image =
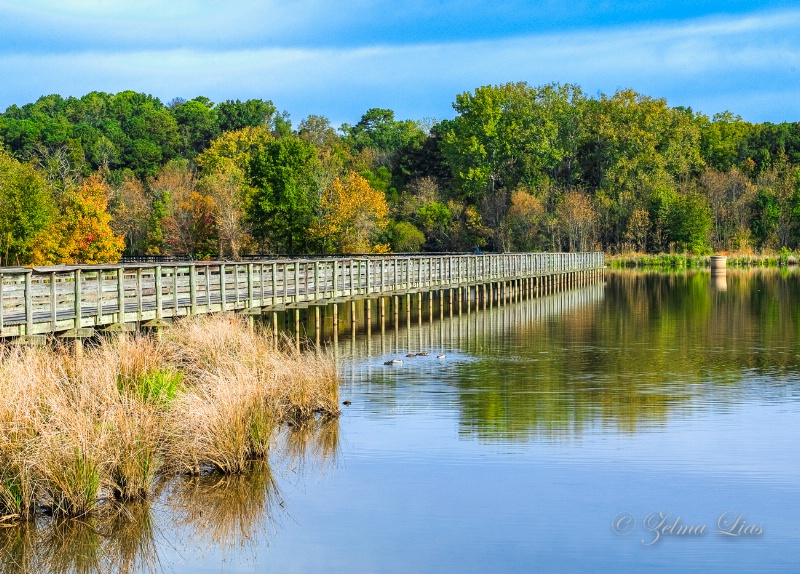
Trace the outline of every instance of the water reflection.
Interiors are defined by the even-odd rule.
[[[161,572],[155,536],[157,528],[154,523],[150,503],[142,502],[113,507],[100,514],[79,519],[51,520],[43,519],[0,529],[0,570],[4,573],[34,573],[51,572],[55,574],[105,572]]]
[[[663,427],[669,418],[696,409],[707,410],[738,402],[746,393],[757,393],[760,400],[798,396],[800,361],[797,351],[800,280],[797,273],[776,270],[730,271],[722,278],[698,270],[672,273],[609,272],[604,283],[459,317],[436,320],[341,345],[346,380],[364,386],[374,408],[367,409],[378,418],[405,406],[413,410],[413,392],[438,392],[452,398],[452,407],[457,409],[461,436],[501,442],[528,440],[532,438],[569,439],[596,432],[632,432]],[[446,362],[409,357],[400,367],[382,365],[385,360],[421,350],[447,353]]]
[[[290,427],[279,437],[278,446],[278,451],[284,453],[294,470],[303,469],[310,465],[314,465],[324,469],[335,464],[340,448],[339,423],[338,419],[321,418],[316,420],[305,421],[301,424]]]
[[[163,572],[165,549],[194,554],[207,552],[214,555],[237,554],[249,549],[255,552],[258,545],[275,532],[276,518],[282,514],[284,505],[272,467],[267,461],[256,461],[245,473],[234,475],[213,474],[165,479],[156,485],[152,501],[121,504],[108,503],[100,512],[82,518],[57,520],[42,515],[34,521],[0,527],[0,574],[54,573]],[[276,447],[280,452],[280,461],[298,469],[314,464],[323,470],[334,463],[339,451],[339,419],[321,419],[281,431]]]
[[[272,528],[271,520],[281,502],[278,487],[269,464],[265,462],[257,462],[244,474],[228,475],[213,474],[204,476],[188,477],[171,481],[167,502],[172,525],[183,530],[192,532],[192,544],[201,548],[227,551],[256,543],[254,533],[264,534]]]

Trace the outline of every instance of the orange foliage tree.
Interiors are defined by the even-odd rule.
[[[64,264],[98,264],[118,261],[124,249],[124,241],[121,236],[115,235],[110,225],[111,217],[107,210],[110,191],[101,177],[94,175],[86,180],[79,186],[65,191],[60,202],[61,215],[54,220],[52,224],[40,232],[35,243],[32,260],[35,265]]]
[[[156,178],[150,181],[150,187],[164,203],[166,210],[162,221],[163,237],[169,252],[176,255],[193,259],[208,259],[217,252],[217,230],[215,218],[215,203],[213,198],[200,192],[195,174],[187,162],[173,161],[163,167]]]
[[[358,253],[373,252],[384,253],[389,251],[388,245],[376,243],[378,233],[387,225],[388,208],[383,192],[374,189],[366,179],[354,172],[350,172],[346,177],[337,179],[322,193],[319,216],[311,231],[313,237],[318,240],[324,252],[333,251],[341,253]]]

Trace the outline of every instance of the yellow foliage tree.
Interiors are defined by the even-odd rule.
[[[375,243],[377,233],[387,225],[388,208],[384,194],[380,191],[373,188],[366,179],[354,172],[350,172],[346,177],[335,179],[330,187],[326,189],[321,198],[320,216],[311,230],[312,236],[319,241],[324,251],[335,251],[341,253],[389,253],[388,245]]]
[[[105,183],[99,176],[95,175],[84,181],[81,186],[66,191],[61,200],[61,212],[51,225],[38,234],[33,253],[33,265],[66,264],[94,264],[114,262],[118,261],[124,249],[124,241],[121,236],[115,235],[110,225],[111,215],[107,212],[109,191]]]
[[[259,127],[249,127],[239,130],[224,133],[210,143],[208,148],[195,158],[195,162],[205,174],[219,169],[228,170],[231,163],[246,173],[253,152],[263,147],[267,141],[274,139],[267,127]]]

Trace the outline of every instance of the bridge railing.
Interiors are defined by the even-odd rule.
[[[513,253],[477,255],[421,255],[344,258],[290,259],[232,262],[173,262],[161,264],[138,264],[25,268],[0,268],[0,337],[14,337],[50,333],[81,336],[81,329],[102,328],[119,328],[136,323],[157,325],[165,319],[194,314],[233,311],[275,310],[347,299],[451,288],[459,285],[498,282],[521,278],[561,274],[600,268],[604,265],[603,253]]]

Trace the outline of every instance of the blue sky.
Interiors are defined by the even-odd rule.
[[[482,85],[524,80],[533,85],[555,82],[580,84],[589,95],[628,88],[709,114],[728,109],[751,121],[800,121],[800,2],[777,1],[754,3],[735,0],[724,2],[632,2],[433,0],[394,1],[248,0],[213,2],[206,0],[27,0],[23,2],[0,0],[0,110],[52,93],[79,96],[95,89],[114,93],[128,88],[153,94],[165,101],[204,95],[214,100],[257,98],[271,99],[297,122],[310,113],[325,115],[335,123],[354,122],[370,107],[392,108],[400,118],[451,118],[454,95]]]

